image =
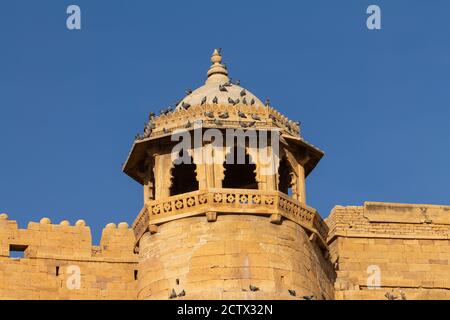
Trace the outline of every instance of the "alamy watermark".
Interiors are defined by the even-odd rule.
[[[66,26],[68,30],[81,30],[81,8],[77,5],[70,5],[69,7],[68,5],[66,12],[69,16],[67,18],[66,22]]]
[[[381,288],[381,270],[379,266],[377,265],[369,265],[366,272],[369,276],[367,278],[367,288],[370,289],[377,289]]]
[[[381,8],[377,5],[371,5],[367,7],[366,13],[371,15],[366,19],[366,25],[369,30],[380,30],[381,28]]]
[[[66,271],[68,275],[66,282],[66,285],[69,290],[79,290],[81,287],[81,270],[79,266],[75,265],[69,265]]]

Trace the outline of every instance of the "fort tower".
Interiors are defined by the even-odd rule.
[[[191,299],[213,299],[298,298],[311,295],[319,299],[332,299],[334,276],[326,243],[328,228],[318,213],[306,204],[305,179],[321,159],[323,152],[303,139],[300,133],[300,124],[292,121],[270,106],[269,100],[264,103],[238,82],[231,81],[219,50],[214,50],[205,84],[194,91],[189,91],[173,111],[162,112],[158,117],[151,114],[143,135],[137,137],[123,168],[124,172],[141,184],[144,189],[144,204],[133,225],[139,259],[138,299],[186,298]],[[180,149],[180,141],[185,145]]]

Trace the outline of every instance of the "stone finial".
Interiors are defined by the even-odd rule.
[[[85,220],[79,219],[81,220],[76,221],[75,225],[78,226],[86,226],[86,224]]]
[[[225,66],[221,63],[222,61],[221,50],[219,49],[214,49],[214,51],[211,57],[211,62],[212,64],[209,69],[207,74],[208,78],[206,82],[206,83],[211,82],[222,82],[224,83],[229,81],[228,74],[228,72]]]
[[[63,226],[70,226],[70,222],[68,220],[64,220],[60,222],[60,225]]]
[[[128,229],[129,226],[127,222],[122,222],[118,224],[118,228],[121,229]]]
[[[8,214],[4,213],[3,213],[1,214],[0,215],[0,220],[7,220],[8,218]]]
[[[51,220],[49,218],[45,217],[40,220],[40,224],[51,224]]]

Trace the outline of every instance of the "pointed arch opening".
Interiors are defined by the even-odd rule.
[[[170,196],[173,196],[194,191],[199,190],[199,184],[197,178],[196,170],[196,166],[193,162],[192,157],[189,157],[191,161],[189,161],[174,165],[171,172],[171,179]]]
[[[222,184],[222,188],[247,189],[258,189],[258,184],[256,180],[256,166],[247,152],[246,153],[245,147],[241,147],[235,146],[231,151],[226,157],[224,164],[224,178]],[[243,157],[239,155],[244,155]]]
[[[290,196],[293,196],[293,189],[294,185],[293,180],[293,174],[294,174],[291,166],[288,160],[287,160],[284,156],[280,162],[278,173],[279,178],[278,189],[279,191],[284,193]]]

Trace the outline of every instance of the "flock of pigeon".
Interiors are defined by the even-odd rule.
[[[139,134],[135,136],[135,140],[142,140],[149,137],[156,127],[154,121],[155,115],[152,111],[149,116],[149,120],[144,127],[144,133],[141,135]],[[260,116],[256,114],[251,114],[252,121],[243,121],[249,117],[242,111],[238,111],[238,115],[240,119],[239,123],[242,128],[250,128],[255,126],[256,122],[261,120]],[[256,102],[253,97],[248,103],[247,98],[247,93],[245,89],[240,90],[240,98],[233,99],[228,96],[228,103],[234,106],[240,103],[242,98],[242,104],[247,105],[254,105]],[[218,114],[218,120],[212,111],[205,111],[204,116],[208,118],[213,119],[213,123],[217,125],[222,125],[222,120],[226,119],[230,116],[228,112],[222,112]],[[227,88],[235,85],[240,86],[240,81],[238,80],[234,82],[230,80],[227,83],[219,84],[219,91],[224,92],[228,92]],[[181,107],[185,110],[187,110],[192,106],[183,99],[175,103],[176,106],[181,103]],[[160,110],[159,115],[166,115],[171,113],[175,110],[172,106]],[[201,105],[205,105],[207,103],[208,97],[206,96],[201,99]],[[277,118],[269,113],[269,117],[274,123],[278,122]],[[289,122],[283,123],[289,131],[293,131]],[[185,91],[187,97],[193,93],[192,88]],[[216,95],[212,100],[212,104],[218,104],[218,98]],[[192,127],[192,123],[188,120],[184,128],[188,128]],[[270,108],[270,100],[266,98],[265,106]],[[167,129],[163,128],[163,133],[168,133]],[[300,126],[300,121],[296,123]]]
[[[233,105],[236,105],[242,101],[243,105],[254,105],[256,102],[254,98],[253,98],[248,102],[246,97],[247,93],[245,89],[242,89],[240,93],[241,98],[233,99],[229,96],[227,102]],[[219,92],[228,92],[227,88],[233,85],[240,85],[240,81],[238,80],[234,82],[230,81],[223,84],[219,84]],[[178,105],[181,103],[181,107],[186,110],[192,106],[184,101],[179,101],[175,104]],[[208,97],[204,96],[201,101],[201,105],[205,105],[207,103]],[[219,100],[217,96],[216,96],[211,100],[213,104],[218,104]],[[193,92],[190,88],[186,91],[186,95],[188,96]],[[160,111],[164,114],[168,109]],[[267,107],[269,102],[268,100],[266,105]]]

